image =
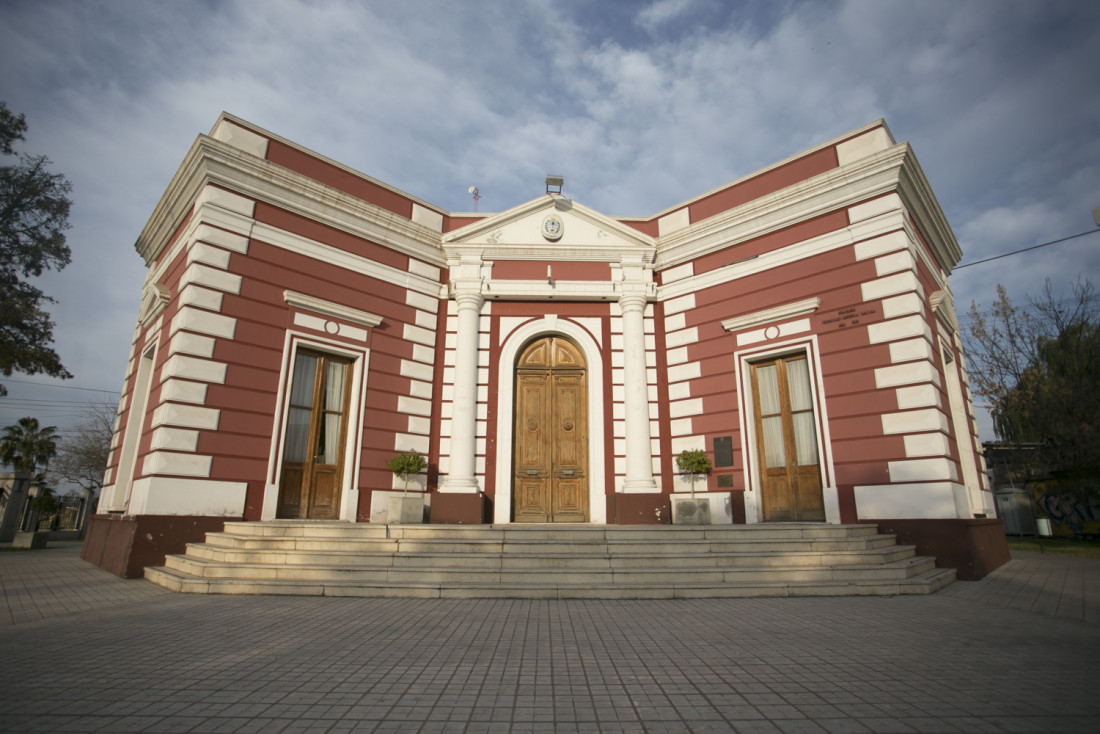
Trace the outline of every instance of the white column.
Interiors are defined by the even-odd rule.
[[[455,299],[458,311],[457,320],[456,353],[450,459],[450,471],[440,491],[447,492],[474,493],[479,490],[475,474],[476,464],[476,449],[477,381],[480,313],[483,301],[479,283],[471,284],[457,283]]]
[[[659,491],[653,475],[649,405],[646,369],[644,331],[644,310],[648,301],[644,293],[625,293],[619,297],[623,323],[626,465],[626,473],[623,486],[624,492],[655,492]]]

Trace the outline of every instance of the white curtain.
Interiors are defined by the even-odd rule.
[[[317,363],[317,357],[299,353],[296,357],[291,389],[291,406],[288,417],[284,456],[285,461],[304,463],[307,459],[309,449],[308,442],[314,385]]]
[[[321,436],[319,442],[323,459],[322,463],[332,465],[337,463],[339,452],[340,427],[343,415],[344,403],[345,379],[347,364],[330,361],[327,365],[324,395],[324,413]]]
[[[808,360],[801,359],[786,362],[788,385],[796,451],[796,460],[798,465],[816,465],[818,461],[815,433],[815,424],[812,405],[808,367]]]
[[[324,410],[329,411],[343,412],[345,381],[347,365],[339,362],[328,362],[327,369],[325,391],[325,401]]]
[[[778,378],[777,365],[771,364],[757,368],[756,372],[760,404],[759,408],[762,419],[762,427],[766,468],[784,467],[786,462]]]

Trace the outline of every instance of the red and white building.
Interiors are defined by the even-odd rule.
[[[396,451],[417,450],[428,457],[429,470],[413,481],[432,523],[667,523],[671,494],[690,490],[673,461],[685,449],[703,449],[715,463],[704,486],[715,522],[953,521],[994,516],[980,453],[948,277],[962,252],[908,143],[896,143],[881,119],[654,215],[610,217],[554,192],[500,213],[448,212],[225,113],[209,135],[199,135],[135,244],[148,267],[101,503],[84,555],[109,567],[109,557],[135,553],[147,535],[160,556],[226,519],[322,518],[355,522],[387,522],[388,500],[405,486],[385,466]]]

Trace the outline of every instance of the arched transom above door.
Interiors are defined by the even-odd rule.
[[[566,339],[559,337],[547,337],[538,340],[527,347],[520,356],[517,362],[517,369],[536,368],[571,369],[585,369],[584,358],[578,347]]]

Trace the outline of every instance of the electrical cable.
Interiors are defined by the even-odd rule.
[[[1100,232],[1100,229],[1094,229],[1055,240],[1035,245],[1029,247],[976,261],[956,266],[952,272],[956,271],[963,268],[988,262],[1040,248],[1056,244],[1098,232]]]

